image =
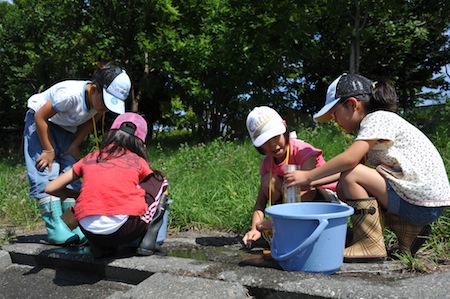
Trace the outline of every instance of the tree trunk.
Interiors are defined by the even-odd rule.
[[[349,66],[349,70],[350,74],[359,74],[360,68],[360,47],[361,33],[365,26],[367,21],[369,8],[366,8],[366,11],[364,12],[364,16],[361,16],[361,4],[359,0],[354,1],[355,8],[354,23],[353,31],[353,35],[350,52]]]

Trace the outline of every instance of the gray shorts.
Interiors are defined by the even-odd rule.
[[[403,199],[392,189],[391,185],[387,181],[388,201],[388,213],[398,215],[402,219],[408,223],[418,225],[425,225],[431,223],[440,217],[443,212],[444,207],[425,207],[411,204]]]

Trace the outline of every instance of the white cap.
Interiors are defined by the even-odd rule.
[[[246,126],[252,141],[255,147],[259,147],[261,146],[270,139],[278,135],[286,133],[286,127],[280,115],[273,109],[264,105],[259,107],[255,107],[249,114],[246,121]]]
[[[129,94],[131,87],[131,81],[124,69],[122,72],[116,76],[112,82],[108,85],[103,86],[103,99],[106,106],[109,110],[115,113],[119,114],[123,114],[125,111],[125,101]]]

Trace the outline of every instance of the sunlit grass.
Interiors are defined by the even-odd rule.
[[[149,150],[152,167],[162,170],[167,176],[169,183],[169,193],[174,202],[171,208],[171,215],[178,215],[170,218],[170,225],[179,229],[192,228],[206,228],[242,231],[249,227],[250,212],[253,207],[259,184],[259,166],[262,156],[252,147],[251,143],[238,141],[232,142],[219,139],[208,144],[201,143],[191,146],[185,143],[181,144],[177,152],[166,155],[164,149],[160,146]]]
[[[251,216],[259,185],[259,169],[263,156],[256,151],[248,137],[238,140],[231,140],[223,138],[207,143],[197,143],[192,136],[181,135],[174,138],[162,135],[159,140],[148,142],[148,152],[152,168],[159,169],[165,173],[169,182],[169,197],[175,201],[170,207],[169,225],[171,230],[204,229],[215,229],[235,232],[241,234],[245,233],[251,226]],[[1,227],[18,226],[25,229],[32,228],[42,222],[36,203],[28,198],[28,181],[23,159],[20,155],[13,155],[0,160],[0,217]],[[299,138],[323,150],[324,156],[327,160],[340,153],[352,142],[353,138],[338,128],[333,123],[291,126],[291,130],[295,130]],[[433,232],[425,248],[428,259],[438,262],[450,258],[450,211],[448,208],[442,217],[432,225]],[[450,161],[449,139],[444,126],[436,132],[428,134],[440,151],[449,173]],[[402,255],[397,258],[416,271],[425,271],[426,267],[414,258]],[[386,235],[386,243],[395,242],[395,235]],[[11,236],[9,232],[0,239],[0,244]],[[419,251],[419,257],[423,254]]]
[[[40,217],[36,202],[29,200],[28,192],[29,186],[25,167],[23,163],[15,163],[19,157],[15,157],[14,162],[11,156],[7,159],[3,159],[0,163],[0,219],[2,227],[10,225],[13,226],[18,226],[26,228],[33,228]]]

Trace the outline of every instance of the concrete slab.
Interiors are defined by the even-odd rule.
[[[237,283],[209,279],[186,276],[181,276],[163,273],[156,273],[126,293],[117,293],[108,297],[108,299],[135,298],[141,298],[145,299],[150,298],[192,299],[207,298],[234,299],[240,299],[249,298],[246,288]]]
[[[198,236],[193,238],[181,238],[167,239],[164,245],[170,253],[185,257],[165,256],[135,256],[133,248],[125,248],[109,258],[95,259],[88,253],[87,247],[65,248],[43,244],[41,239],[38,243],[30,242],[25,238],[3,246],[3,250],[8,252],[13,263],[35,265],[51,268],[60,267],[98,275],[103,278],[137,284],[130,294],[113,294],[123,298],[138,298],[149,292],[161,299],[168,298],[172,299],[181,294],[185,298],[197,292],[213,289],[221,293],[216,296],[203,296],[199,292],[196,298],[240,298],[241,294],[247,294],[255,298],[398,298],[420,299],[427,298],[433,299],[450,298],[450,271],[437,272],[430,274],[408,273],[400,263],[393,261],[368,264],[344,264],[336,274],[329,275],[288,271],[282,270],[276,262],[265,256],[257,248],[250,251],[243,250],[237,237]]]
[[[8,251],[2,250],[0,250],[0,272],[4,270],[13,263],[12,262],[12,261]]]

